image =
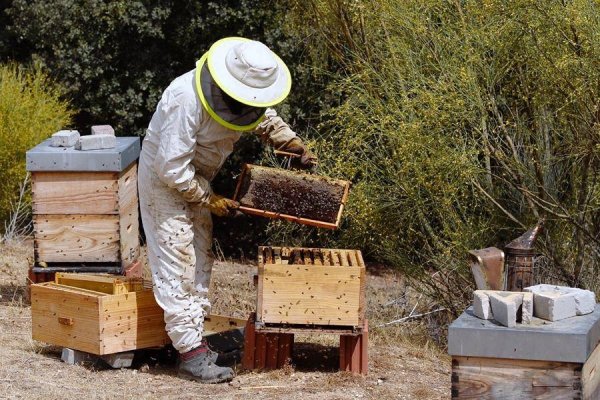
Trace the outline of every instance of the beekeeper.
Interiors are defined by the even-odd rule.
[[[211,213],[221,216],[227,215],[238,206],[236,202],[212,192],[210,183],[242,134],[253,132],[275,148],[298,154],[300,167],[308,168],[314,164],[315,158],[291,129],[270,107],[279,103],[287,97],[291,87],[291,74],[283,61],[262,43],[243,38],[231,37],[217,41],[197,62],[195,69],[175,79],[164,92],[147,129],[140,157],[138,182],[142,221],[147,240],[148,258],[152,273],[155,298],[163,309],[167,332],[174,346],[180,353],[179,376],[208,383],[230,381],[234,375],[233,369],[215,365],[216,354],[211,351],[203,340],[203,320],[209,309],[208,291],[213,262]]]

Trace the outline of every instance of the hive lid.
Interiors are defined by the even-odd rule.
[[[75,150],[74,148],[54,147],[50,146],[51,140],[47,139],[33,148],[26,152],[26,169],[33,172],[38,171],[108,171],[121,172],[138,159],[140,152],[140,137],[116,137],[116,147],[112,149],[108,149],[85,151]]]
[[[593,351],[600,340],[600,305],[596,305],[595,311],[586,315],[569,318],[551,323],[535,318],[532,325],[520,325],[510,328],[502,326],[492,320],[481,320],[474,315],[471,307],[450,325],[448,335],[448,353],[453,356],[482,357],[547,361],[584,363]]]

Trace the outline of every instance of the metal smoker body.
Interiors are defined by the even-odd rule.
[[[518,238],[509,243],[505,248],[506,260],[506,265],[505,267],[507,275],[506,284],[507,282],[507,290],[512,291],[522,291],[524,287],[533,286],[533,262],[535,254],[534,246],[538,236],[542,229],[544,220],[541,220],[538,224]]]
[[[540,220],[535,226],[519,237],[508,244],[503,251],[495,247],[469,251],[469,258],[471,269],[475,279],[477,289],[484,290],[498,290],[521,291],[526,287],[533,285],[533,262],[535,254],[534,246],[544,224],[544,220]]]

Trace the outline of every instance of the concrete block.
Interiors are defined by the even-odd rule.
[[[84,363],[91,363],[97,365],[100,360],[107,364],[109,366],[116,369],[131,367],[135,353],[132,351],[99,356],[85,352],[67,348],[63,348],[61,356],[61,360],[70,365],[74,365]]]
[[[517,320],[517,313],[522,304],[523,298],[523,293],[503,292],[497,292],[489,294],[492,312],[496,321],[501,324],[507,327],[515,327]]]
[[[566,296],[557,291],[546,291],[534,294],[534,302],[535,316],[551,321],[556,321],[576,316],[576,307],[575,298],[572,296]]]
[[[75,149],[84,151],[93,150],[110,149],[116,147],[116,140],[115,136],[111,135],[101,134],[82,136],[77,143]]]
[[[61,356],[62,361],[69,365],[73,365],[80,364],[86,362],[93,362],[96,360],[96,356],[88,353],[68,348],[63,348]]]
[[[80,136],[79,132],[76,130],[62,130],[57,132],[52,135],[51,140],[50,146],[55,147],[71,147],[75,146]]]
[[[534,298],[533,293],[523,292],[522,310],[521,319],[522,324],[531,324],[534,316]]]
[[[140,152],[140,137],[116,137],[116,148],[111,149],[97,150],[93,152],[86,152],[75,150],[75,148],[54,147],[50,146],[51,139],[46,140],[26,152],[26,166],[28,171],[105,171],[110,171],[119,172],[123,171],[138,159]]]
[[[134,351],[124,352],[100,356],[103,361],[111,367],[115,369],[124,368],[128,368],[132,365],[134,357]]]
[[[480,290],[476,290],[473,294],[473,313],[479,318],[487,320],[489,319],[493,319],[493,314],[490,307],[489,294],[495,291]]]
[[[577,292],[575,296],[576,306],[576,314],[579,316],[588,314],[594,311],[596,303],[596,298],[595,293],[587,290],[577,289]]]
[[[115,134],[114,130],[111,125],[96,125],[91,127],[91,133],[92,135],[105,134],[115,136]]]
[[[556,321],[578,315],[584,315],[593,312],[596,303],[594,293],[590,291],[581,289],[554,285],[540,284],[523,289],[534,294],[534,300],[535,316],[552,321]]]

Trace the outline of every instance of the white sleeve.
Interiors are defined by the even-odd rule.
[[[195,175],[195,169],[191,162],[195,155],[196,139],[196,134],[200,118],[198,108],[193,99],[189,98],[183,92],[175,93],[167,89],[163,95],[157,111],[161,112],[162,118],[160,125],[160,144],[153,165],[155,171],[161,181],[171,188],[175,188],[179,191],[186,191]]]
[[[287,143],[296,137],[296,133],[290,128],[288,124],[283,121],[281,117],[279,117],[274,109],[268,108],[265,113],[265,118],[256,128],[255,132],[260,135],[262,140],[277,148]]]

